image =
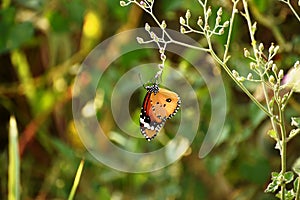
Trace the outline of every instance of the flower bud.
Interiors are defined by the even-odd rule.
[[[256,68],[256,64],[253,62],[251,62],[250,65],[250,69],[253,70]]]
[[[159,51],[160,54],[163,54],[165,50],[164,48],[160,48]]]
[[[244,55],[247,59],[250,55],[250,53],[245,47],[244,49]]]
[[[263,43],[260,43],[259,46],[259,50],[262,52],[264,50],[264,46]]]
[[[144,42],[143,38],[139,37],[136,38],[138,43],[141,44]]]
[[[165,20],[163,20],[161,24],[162,29],[165,29],[167,26]]]
[[[222,27],[219,31],[220,36],[221,35],[224,34],[224,28]]]
[[[269,78],[269,82],[273,85],[275,84],[275,79],[273,75],[272,74]]]
[[[163,62],[164,60],[165,62],[166,58],[165,54],[161,54],[160,58]]]
[[[191,13],[190,10],[187,10],[185,15],[186,19],[189,19],[191,17]]]
[[[152,32],[151,31],[150,36],[153,40],[154,38],[155,40],[156,36],[154,32]]]
[[[145,29],[146,31],[150,31],[150,27],[148,23],[145,24]]]
[[[272,70],[275,74],[276,73],[278,69],[276,64],[273,64],[272,66]]]
[[[207,23],[204,28],[206,30],[210,30],[210,27]]]
[[[144,7],[146,7],[146,3],[145,5],[144,1],[140,1],[140,5]]]
[[[207,17],[211,16],[212,12],[210,5],[207,10]]]
[[[203,25],[203,21],[200,15],[198,18],[197,25],[201,27]]]
[[[250,72],[247,76],[247,80],[252,80],[253,78],[252,72],[251,74]]]
[[[274,54],[278,54],[277,53],[279,49],[279,46],[277,45],[274,49]]]
[[[270,55],[273,54],[274,50],[275,46],[274,48],[274,43],[271,43],[271,46],[269,48],[269,53]]]
[[[124,1],[120,1],[120,6],[122,7],[126,6],[126,2]]]
[[[182,25],[180,28],[180,32],[183,34],[187,31],[185,29]]]
[[[185,25],[186,22],[184,18],[182,17],[180,17],[180,23],[181,25]]]
[[[238,78],[239,77],[239,73],[235,70],[232,70],[232,73],[235,78]]]
[[[219,16],[217,16],[216,21],[216,25],[220,25],[219,24],[221,21],[221,17]]]
[[[220,16],[222,15],[222,7],[220,7],[217,12],[217,15]]]
[[[227,22],[224,22],[223,26],[226,27],[230,26],[229,25],[229,21],[225,21]]]
[[[284,77],[284,72],[281,68],[278,74],[278,78],[281,79]]]
[[[300,67],[300,62],[298,61],[296,61],[294,65],[294,68],[296,68]]]

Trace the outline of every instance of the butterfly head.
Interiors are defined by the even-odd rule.
[[[158,84],[152,84],[154,85],[146,86],[145,85],[145,89],[149,92],[152,93],[157,94],[159,90]]]

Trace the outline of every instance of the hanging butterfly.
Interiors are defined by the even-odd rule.
[[[164,125],[167,119],[171,118],[176,114],[179,109],[181,101],[179,96],[174,92],[158,87],[158,84],[154,84],[146,87],[147,93],[144,99],[140,115],[140,128],[141,132],[148,141],[152,140],[158,133]]]

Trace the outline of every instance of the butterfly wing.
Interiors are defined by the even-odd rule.
[[[161,89],[156,93],[148,91],[144,99],[143,105],[141,110],[140,119],[140,127],[142,133],[148,141],[152,140],[154,138],[164,125],[167,119],[168,119],[175,115],[179,108],[180,104],[180,100],[179,96],[175,93],[165,89]]]
[[[151,92],[147,92],[147,93],[144,99],[143,105],[141,110],[140,119],[140,125],[141,133],[145,136],[146,140],[150,141],[151,140],[154,138],[163,126],[166,120],[166,116],[158,116],[154,113],[155,107],[152,106],[152,100],[151,100],[155,94]]]
[[[179,109],[181,101],[179,96],[176,93],[163,88],[160,88],[159,91],[152,99],[153,104],[160,105],[165,111],[166,115],[168,119],[172,118],[177,112]],[[155,112],[158,113],[160,112]]]

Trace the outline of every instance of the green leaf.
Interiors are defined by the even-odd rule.
[[[7,48],[12,49],[20,47],[21,45],[30,40],[33,36],[34,30],[33,26],[31,22],[23,22],[25,23],[17,24],[11,28],[9,37],[8,38],[6,42]]]
[[[300,156],[295,162],[292,167],[292,168],[297,175],[300,176]]]
[[[68,200],[73,200],[75,195],[76,190],[79,184],[79,183],[83,169],[84,164],[84,160],[81,160],[81,161],[77,170],[76,175],[74,179],[73,185],[71,191],[69,195]]]
[[[285,172],[284,177],[284,179],[286,183],[291,183],[289,182],[293,181],[294,177],[294,173],[291,171],[287,171],[289,172]]]
[[[13,7],[8,7],[8,8],[1,10],[0,9],[1,24],[4,24],[9,25],[14,24],[15,15],[16,13],[16,9]]]
[[[300,128],[296,128],[298,129],[292,129],[290,132],[289,137],[288,135],[288,140],[292,139],[292,138],[298,134],[300,132]]]
[[[264,192],[272,192],[272,193],[276,191],[279,187],[279,185],[277,181],[275,180],[274,179],[271,183],[270,182]]]
[[[64,32],[68,32],[69,30],[69,19],[66,19],[61,13],[57,12],[52,12],[54,13],[50,13],[48,18],[52,29],[55,32],[61,33]]]
[[[277,180],[280,174],[281,173],[276,172],[272,172],[271,174],[272,178],[270,179],[274,180]]]
[[[278,141],[277,135],[275,131],[275,130],[272,129],[267,132],[267,133],[269,136],[277,141]]]
[[[294,190],[297,191],[298,184],[299,180],[299,177],[297,177],[294,182],[293,184],[294,186]]]
[[[292,190],[286,190],[285,188],[285,193],[284,197],[285,195],[285,200],[293,200],[295,196],[295,192]],[[281,199],[281,191],[277,193],[276,196],[277,197]]]
[[[20,47],[22,44],[33,38],[33,34],[34,30],[33,26],[31,22],[25,22],[16,24],[15,22],[15,18],[16,12],[15,8],[9,7],[9,8],[1,10],[0,13],[0,30],[1,34],[0,41],[0,53]]]
[[[292,117],[291,120],[292,120],[291,123],[292,126],[297,126],[295,127],[300,128],[300,117]]]
[[[8,200],[16,200],[20,199],[20,161],[19,157],[18,138],[18,133],[16,120],[14,116],[13,115],[10,119],[9,128],[9,151],[8,180]]]

